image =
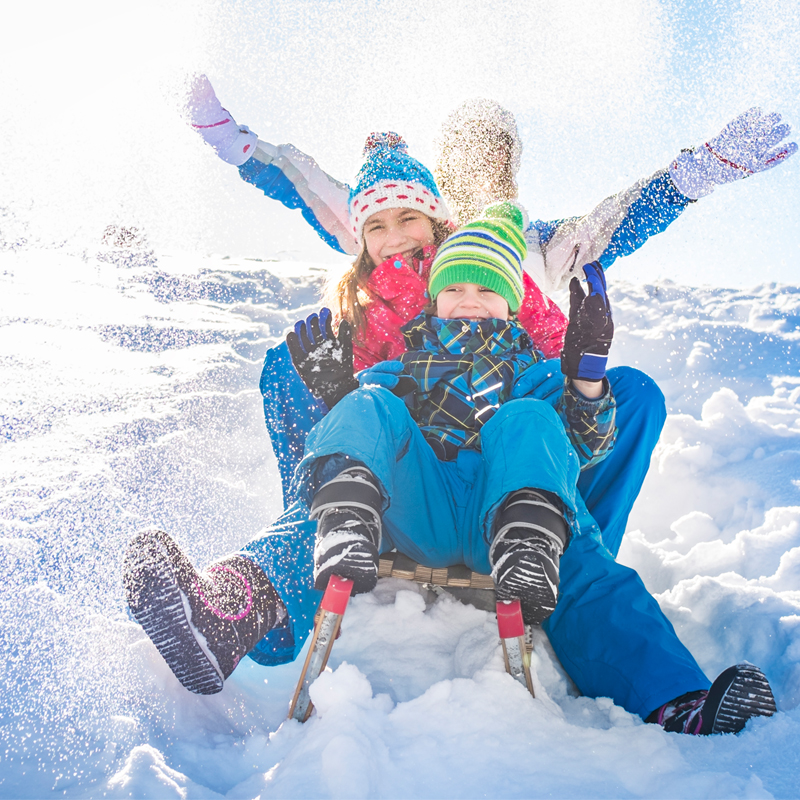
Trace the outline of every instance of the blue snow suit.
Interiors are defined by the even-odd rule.
[[[660,705],[688,691],[708,688],[710,683],[634,570],[615,562],[632,506],[641,488],[666,417],[663,395],[653,380],[636,369],[617,366],[606,373],[616,401],[617,440],[613,449],[602,462],[582,472],[578,480],[577,515],[573,529],[579,529],[561,560],[559,603],[543,626],[561,663],[581,692],[588,697],[609,697],[626,710],[644,717]],[[288,490],[286,511],[239,552],[259,565],[269,577],[289,612],[286,626],[269,632],[249,655],[264,666],[286,663],[298,656],[312,627],[321,594],[313,589],[313,557],[316,523],[309,520],[308,505]],[[305,435],[324,414],[293,368],[285,344],[268,352],[262,382],[267,418],[283,475],[294,474],[289,465],[299,463]],[[558,369],[558,361],[549,361],[540,366]],[[462,471],[469,477],[467,458],[462,458]]]
[[[631,508],[640,490],[666,415],[663,396],[655,383],[643,373],[625,366],[609,370],[607,377],[616,401],[617,442],[600,463],[583,470],[578,480],[572,540],[561,561],[560,597],[556,609],[544,626],[556,654],[581,692],[590,697],[607,696],[630,712],[646,717],[654,708],[688,691],[708,688],[710,683],[634,570],[615,561]],[[240,551],[266,572],[288,609],[287,626],[271,631],[249,655],[262,665],[282,664],[297,657],[310,631],[321,594],[313,589],[313,554],[316,524],[308,519],[308,504],[291,490],[284,514]],[[268,422],[274,434],[273,441],[284,475],[300,458],[293,446],[324,414],[294,370],[284,345],[269,352],[265,368],[267,380],[262,380]],[[476,529],[456,543],[451,529],[442,550],[470,559],[477,565],[485,541]],[[464,481],[478,480],[478,462],[468,450],[449,469],[448,477],[464,490]],[[481,508],[455,508],[448,502],[448,516],[460,524],[459,515],[480,519]],[[376,409],[382,400],[396,407],[400,401],[388,392],[371,392]],[[558,369],[558,362],[550,361],[530,367]],[[284,377],[282,392],[274,388],[277,373]],[[454,497],[456,485],[438,488]],[[291,409],[291,416],[280,416],[279,408]],[[472,494],[488,497],[481,485]],[[503,410],[505,415],[515,408],[511,402]],[[552,486],[557,493],[569,491],[562,486]],[[286,404],[285,392],[296,402]],[[387,546],[394,541],[390,530]]]
[[[488,554],[494,516],[507,494],[521,488],[538,488],[558,495],[571,525],[577,517],[576,485],[581,465],[603,459],[613,448],[615,404],[607,383],[601,399],[576,401],[581,397],[568,385],[556,411],[551,404],[535,399],[510,399],[512,388],[521,374],[542,358],[519,323],[503,320],[445,320],[423,314],[403,328],[409,351],[402,356],[406,372],[416,379],[419,388],[401,400],[384,388],[367,386],[350,393],[311,431],[306,442],[306,454],[295,476],[302,499],[309,505],[319,486],[339,472],[348,458],[364,464],[379,478],[383,497],[384,552],[395,548],[428,567],[440,568],[462,563],[485,575],[491,571]],[[570,425],[570,414],[578,424]]]

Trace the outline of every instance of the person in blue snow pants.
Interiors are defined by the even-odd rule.
[[[642,484],[665,417],[664,399],[654,382],[635,369],[610,369],[606,381],[617,397],[618,445],[605,460],[584,470],[578,481],[571,543],[562,556],[559,604],[544,624],[556,652],[579,688],[588,696],[609,696],[626,708],[674,730],[693,733],[720,732],[707,708],[724,708],[720,698],[764,696],[775,706],[763,675],[755,668],[726,670],[707,693],[708,682],[634,572],[614,562],[630,511]],[[129,607],[185,687],[202,695],[219,691],[246,651],[260,664],[279,664],[294,659],[305,641],[320,595],[313,583],[314,541],[318,526],[290,478],[303,455],[306,435],[326,413],[295,372],[284,344],[268,352],[261,381],[267,425],[281,472],[286,510],[279,520],[237,553],[198,572],[166,533],[150,530],[134,537],[124,558],[124,585]],[[561,313],[541,292],[565,286],[583,263],[596,260],[604,269],[668,227],[691,202],[712,192],[714,187],[776,166],[797,150],[795,143],[779,143],[790,131],[778,116],[751,109],[698,149],[684,150],[667,169],[607,200],[585,217],[530,223],[524,231],[531,257],[525,267],[538,285],[538,307],[526,311],[551,322]],[[406,242],[386,254],[402,256],[404,287],[396,283],[392,258],[368,260],[366,217],[353,202],[365,185],[353,189],[323,173],[314,161],[289,145],[274,147],[235,123],[203,77],[195,86],[189,105],[191,123],[224,160],[239,167],[241,177],[289,208],[299,208],[307,221],[332,248],[359,256],[356,263],[381,273],[381,309],[389,314],[379,332],[389,338],[424,305],[409,313],[412,283],[427,279],[423,269],[442,232],[429,230],[412,250]],[[467,187],[491,184],[494,198],[516,198],[515,179],[521,148],[512,114],[494,104],[470,101],[452,115],[443,137],[439,177],[467,206],[451,205],[457,216],[477,200]],[[421,168],[401,177],[415,185],[413,198],[398,184],[386,208],[415,208],[430,193],[441,199],[426,170]],[[538,386],[532,381],[527,397],[554,405],[551,379],[561,377],[543,361]],[[444,162],[450,146],[468,153],[488,146],[495,158]],[[470,455],[455,459],[460,481],[483,475]],[[529,331],[552,356],[559,353],[553,330],[536,330],[532,323]],[[504,181],[473,179],[478,163],[505,174]],[[443,220],[448,209],[441,203],[431,216]],[[394,185],[393,177],[380,183],[382,193]],[[197,630],[215,633],[200,643]],[[740,730],[752,712],[737,717]],[[757,713],[771,713],[766,699]],[[377,138],[402,140],[393,133]]]
[[[541,354],[531,350],[526,331],[510,315],[522,299],[521,258],[502,269],[503,235],[494,238],[491,260],[485,256],[487,234],[503,227],[494,218],[469,225],[446,240],[432,264],[429,291],[436,305],[402,328],[409,350],[397,361],[380,363],[358,375],[362,388],[353,387],[352,365],[344,358],[347,329],[340,325],[337,348],[315,317],[286,339],[299,374],[332,411],[309,433],[293,486],[295,501],[279,524],[239,552],[197,571],[167,534],[156,530],[137,533],[126,552],[122,579],[130,608],[181,683],[193,693],[217,693],[246,653],[265,665],[295,658],[310,614],[332,574],[353,580],[353,592],[370,591],[377,583],[379,553],[394,547],[435,568],[463,562],[477,571],[490,571],[498,600],[519,599],[525,623],[543,623],[562,665],[586,696],[609,696],[618,704],[669,731],[697,734],[739,732],[751,717],[775,713],[774,697],[764,674],[750,663],[729,667],[711,685],[635,572],[616,563],[577,489],[579,469],[587,467],[583,491],[596,503],[618,546],[631,501],[639,490],[646,466],[624,482],[596,470],[614,453],[616,402],[604,369],[613,328],[600,264],[583,267],[591,290],[587,297],[576,279],[570,285],[570,322],[562,355],[563,384],[560,396],[539,398]],[[653,448],[660,428],[648,414],[628,413]],[[648,386],[629,371],[614,377],[622,390]],[[626,440],[619,456],[642,462],[643,451]],[[504,273],[509,295],[491,281],[497,271]],[[616,489],[622,509],[601,504]],[[449,282],[437,287],[437,277],[448,272]],[[470,261],[477,249],[484,258]]]
[[[660,704],[691,688],[704,689],[710,684],[634,571],[614,561],[633,502],[641,487],[666,416],[662,393],[651,379],[635,369],[622,367],[610,370],[607,377],[617,400],[617,443],[603,461],[583,471],[577,484],[581,491],[568,497],[574,516],[572,543],[564,554],[559,601],[554,615],[544,624],[556,652],[578,687],[588,696],[609,696],[629,710],[645,716]],[[499,498],[490,490],[479,514],[474,507],[490,484],[490,472],[471,452],[462,452],[457,460],[439,466],[445,491],[431,506],[448,510],[442,523],[449,539],[444,549],[419,549],[417,532],[427,530],[424,513],[420,519],[419,494],[412,490],[396,509],[394,498],[385,517],[384,550],[394,547],[427,565],[465,563],[477,572],[488,573],[487,509],[496,506]],[[298,540],[304,540],[304,559],[311,551],[315,525],[302,515],[308,512],[308,495],[293,500],[293,504],[273,528],[241,550],[270,574],[278,553]],[[295,590],[287,601],[294,638],[305,640],[321,594],[312,589],[312,564],[306,559],[301,566],[306,593]],[[337,451],[325,443],[326,419],[305,443],[306,463],[323,452]],[[266,639],[250,655],[260,663],[275,663],[280,656]],[[345,445],[360,440],[359,429],[370,429],[362,412],[353,430],[344,437],[341,452],[350,452]],[[352,457],[373,467],[384,485],[395,485],[360,451]],[[638,608],[639,616],[626,625],[625,608]],[[448,494],[452,497],[471,497],[470,501],[458,507]],[[597,619],[615,620],[607,629],[597,624]],[[402,530],[415,530],[414,542],[403,536]],[[602,577],[603,581],[589,594],[586,588]],[[367,443],[378,439],[372,431],[363,438]],[[524,453],[532,444],[527,442],[515,453]],[[289,464],[291,452],[278,452]],[[603,519],[603,534],[593,517]],[[464,521],[483,519],[483,526]],[[318,408],[311,397],[308,409]],[[563,486],[555,492],[565,499]],[[525,441],[511,434],[511,441]]]

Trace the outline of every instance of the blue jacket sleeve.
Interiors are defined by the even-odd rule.
[[[304,218],[319,236],[334,250],[353,255],[358,254],[358,245],[349,226],[349,187],[333,178],[322,170],[314,160],[291,145],[274,145],[258,140],[254,155],[238,168],[241,178],[257,187],[267,196],[280,202],[287,208],[300,209]]]

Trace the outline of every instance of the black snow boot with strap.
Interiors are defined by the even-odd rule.
[[[123,581],[127,601],[134,618],[139,622],[182,685],[196,694],[218,693],[239,662],[266,633],[286,620],[287,611],[265,573],[249,559],[237,554],[212,564],[202,572],[197,571],[178,546],[165,532],[148,529],[137,534],[130,543],[124,558]]]
[[[313,499],[310,517],[318,521],[317,536],[314,554],[314,568],[315,588],[323,590],[327,587],[330,576],[334,575],[354,581],[353,594],[369,592],[377,585],[382,528],[381,510],[382,499],[377,479],[370,470],[362,466],[354,466],[344,470],[318,490]]]
[[[558,596],[560,558],[569,542],[569,528],[561,510],[561,503],[553,494],[532,489],[520,489],[509,496],[498,513],[495,525],[496,531],[490,548],[489,557],[498,602],[520,599],[524,624],[541,624],[555,609]]]

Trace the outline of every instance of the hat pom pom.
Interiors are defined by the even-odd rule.
[[[526,215],[519,205],[510,201],[505,201],[492,204],[485,208],[481,216],[485,219],[497,219],[511,224],[523,232],[527,224]]]
[[[400,153],[407,154],[408,150],[407,145],[402,136],[392,131],[386,132],[373,132],[367,138],[364,146],[363,155],[368,156],[374,151],[383,148],[391,150],[395,150]]]

